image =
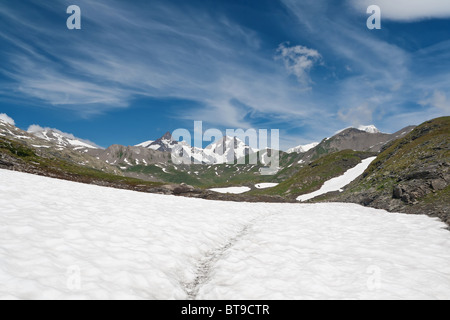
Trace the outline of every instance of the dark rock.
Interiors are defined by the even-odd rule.
[[[396,199],[401,199],[403,195],[403,191],[401,187],[399,186],[395,186],[393,192],[393,198]]]
[[[435,179],[439,178],[439,174],[437,172],[425,171],[420,171],[422,172],[417,172],[410,174],[406,177],[406,180],[420,180],[431,179]]]
[[[195,188],[191,186],[184,184],[183,184],[176,186],[173,190],[173,194],[175,195],[179,195],[189,193],[191,193],[195,191]]]
[[[375,198],[376,197],[367,196],[362,199],[361,204],[365,206],[368,206],[374,202]]]
[[[407,194],[402,195],[401,199],[404,203],[408,204],[411,203],[411,199],[410,195],[406,193]]]

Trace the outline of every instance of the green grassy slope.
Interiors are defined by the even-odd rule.
[[[450,162],[450,117],[443,117],[426,122],[418,127],[405,137],[387,145],[374,162],[369,167],[365,173],[364,178],[350,188],[347,192],[357,192],[371,189],[384,190],[388,192],[392,192],[393,187],[403,181],[413,180],[415,174],[421,175],[425,178],[428,173],[430,177],[434,174],[426,170],[430,167],[434,168],[437,164]]]
[[[364,159],[374,155],[373,153],[363,152],[357,152],[349,150],[346,150],[331,154],[326,155],[313,162],[301,169],[291,177],[281,183],[276,187],[269,189],[253,191],[252,194],[256,194],[277,195],[289,198],[295,198],[300,195],[305,194],[319,190],[322,185],[327,181],[333,178],[341,175],[358,164]]]

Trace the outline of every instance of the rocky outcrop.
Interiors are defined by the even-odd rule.
[[[406,204],[415,204],[417,201],[431,193],[443,190],[450,184],[449,164],[444,162],[433,167],[430,167],[423,171],[421,171],[410,174],[403,178],[398,178],[399,182],[393,188],[393,199],[401,199]]]
[[[141,147],[137,147],[117,145],[113,145],[105,150],[89,150],[88,154],[110,165],[129,167],[128,166],[144,165],[159,163],[167,163],[170,158],[170,153],[164,152],[159,152],[154,150]]]

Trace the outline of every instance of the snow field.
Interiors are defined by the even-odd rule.
[[[349,204],[256,204],[213,201],[140,193],[81,184],[8,171],[0,170],[0,299],[299,299],[327,298],[348,299],[359,298],[450,299],[450,235],[442,222],[423,216],[394,214]]]
[[[294,210],[295,205],[285,205],[282,213],[272,215],[253,225],[245,236],[216,263],[209,282],[200,289],[197,299],[403,299],[450,299],[450,270],[448,266],[450,259],[450,234],[442,223],[427,217],[388,213],[384,211],[361,207],[357,205],[335,204],[322,204],[300,205],[298,210]]]
[[[235,209],[228,212],[228,203],[221,203],[213,207],[206,202],[174,197],[161,196],[80,184],[14,172],[0,170],[0,298],[36,299],[41,298],[55,299],[64,298],[115,299],[125,298],[164,299],[184,299],[186,295],[182,283],[188,283],[196,277],[196,263],[211,250],[221,244],[259,214],[243,206],[241,211]],[[81,269],[81,290],[70,290],[67,284],[70,279],[68,273],[73,267]]]

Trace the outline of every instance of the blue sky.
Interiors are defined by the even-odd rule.
[[[193,129],[193,120],[204,120],[204,128],[257,128],[280,129],[282,148],[320,140],[345,127],[374,124],[384,132],[393,132],[411,124],[419,124],[429,119],[450,114],[450,2],[446,0],[395,0],[343,0],[339,1],[309,0],[120,1],[116,0],[100,1],[72,0],[68,1],[4,1],[0,3],[0,113],[7,113],[23,130],[34,124],[59,129],[106,147],[114,143],[133,145],[143,141],[157,138],[166,132],[181,128]],[[82,9],[82,30],[66,29],[66,8],[74,3]],[[382,30],[368,30],[366,8],[376,3],[382,8]]]

